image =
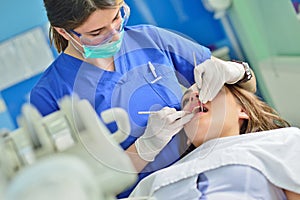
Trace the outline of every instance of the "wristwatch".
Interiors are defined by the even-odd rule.
[[[232,61],[243,65],[245,72],[244,76],[240,81],[239,79],[238,83],[243,83],[249,81],[252,77],[252,75],[253,77],[252,72],[250,68],[248,63],[247,62],[243,62],[234,60]]]

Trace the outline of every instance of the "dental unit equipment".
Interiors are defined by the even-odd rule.
[[[28,104],[23,105],[22,114],[18,121],[20,129],[2,135],[0,139],[0,148],[2,155],[0,158],[0,172],[4,177],[6,185],[5,194],[6,200],[24,199],[38,199],[37,193],[39,190],[43,200],[49,198],[40,191],[47,191],[51,194],[49,184],[55,181],[61,180],[67,182],[58,184],[63,187],[82,186],[81,189],[87,191],[85,194],[89,200],[115,200],[117,194],[123,191],[133,185],[137,179],[137,173],[130,159],[119,144],[126,139],[130,132],[130,126],[127,113],[122,108],[112,108],[101,113],[103,123],[87,100],[80,100],[76,97],[66,97],[60,103],[60,110],[46,116],[42,117],[38,111],[32,106]],[[119,129],[115,133],[111,134],[104,123],[110,123],[115,121]],[[73,194],[64,194],[58,199],[62,200],[70,198]],[[80,169],[88,169],[87,173],[75,173]],[[95,183],[91,188],[83,185],[82,180],[91,185]],[[71,186],[68,181],[70,177],[76,179],[79,183],[71,181]],[[64,189],[59,188],[58,191],[66,193]],[[73,175],[63,179],[73,171]],[[49,167],[55,164],[56,167]],[[80,199],[79,196],[73,199]],[[45,178],[44,185],[42,179]],[[78,192],[75,188],[74,193]],[[26,198],[22,195],[26,194]],[[69,197],[62,198],[67,195]]]

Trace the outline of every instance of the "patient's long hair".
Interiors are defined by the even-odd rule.
[[[237,101],[242,107],[248,115],[249,119],[244,121],[240,131],[240,134],[269,130],[287,127],[291,126],[287,121],[280,117],[278,113],[271,107],[266,103],[260,99],[259,99],[257,95],[242,88],[237,85],[225,85],[231,92],[233,94]]]

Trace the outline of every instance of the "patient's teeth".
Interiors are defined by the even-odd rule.
[[[199,107],[200,106],[197,106],[193,108],[192,112],[195,113],[196,113],[200,112]]]
[[[204,107],[198,106],[197,106],[193,108],[192,113],[204,112],[204,113],[208,112],[208,109]]]

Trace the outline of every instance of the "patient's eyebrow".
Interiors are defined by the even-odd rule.
[[[189,100],[189,98],[183,98],[181,104],[181,108],[183,109],[185,107]]]
[[[192,91],[193,90],[189,89],[187,90],[186,90],[182,98],[181,103],[181,109],[183,109],[187,103],[188,103],[190,94]]]

